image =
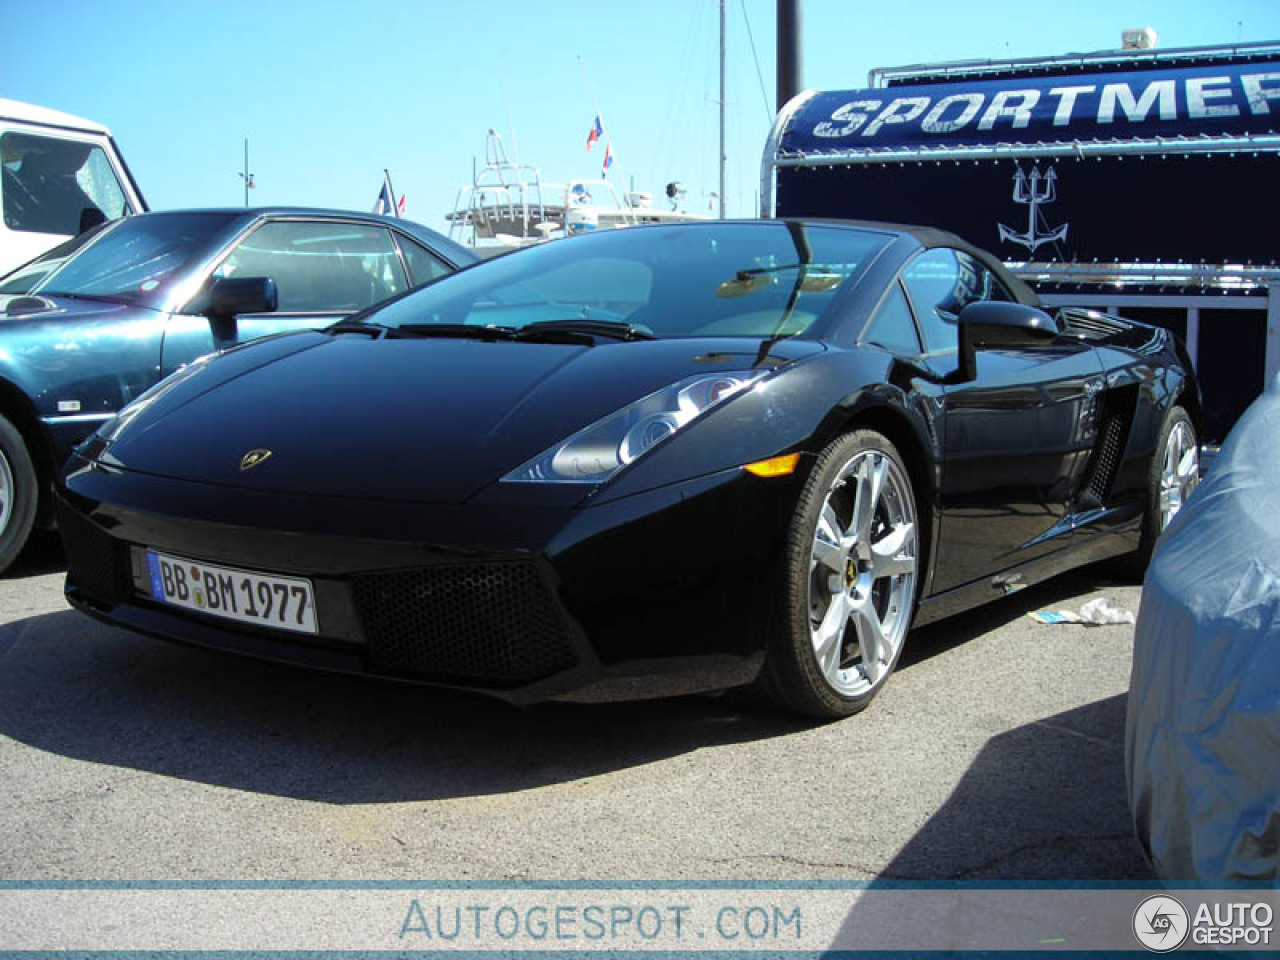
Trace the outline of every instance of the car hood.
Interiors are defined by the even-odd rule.
[[[89,319],[107,321],[111,316],[136,311],[136,307],[114,301],[82,299],[58,296],[19,294],[15,295],[0,295],[0,325],[13,322],[45,322],[63,319],[81,321]]]
[[[759,340],[675,340],[575,345],[428,339],[372,339],[365,335],[303,333],[241,348],[216,360],[129,420],[103,458],[125,469],[175,478],[270,491],[458,504],[579,429],[668,384],[701,373],[749,369],[755,363]],[[787,341],[774,346],[767,363],[788,363],[823,349],[815,342]],[[271,451],[256,464],[245,466],[250,451]]]

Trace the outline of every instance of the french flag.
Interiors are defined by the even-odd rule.
[[[384,182],[384,184],[372,209],[373,214],[387,216],[394,216],[396,208],[394,197],[388,184]]]
[[[606,140],[605,154],[604,155],[602,170],[602,175],[607,174],[607,172],[612,165],[614,160],[611,150],[611,144]]]
[[[594,144],[603,134],[602,124],[598,114],[595,118],[594,123],[587,137],[586,146],[588,152]]]

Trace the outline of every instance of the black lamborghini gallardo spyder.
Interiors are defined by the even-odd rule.
[[[762,221],[639,227],[559,240],[484,262],[324,329],[271,337],[189,365],[140,398],[78,448],[61,479],[59,520],[68,551],[67,598],[84,613],[157,637],[279,660],[486,692],[516,702],[643,697],[756,684],[784,706],[823,718],[843,717],[867,705],[893,670],[910,629],[1084,563],[1128,554],[1140,562],[1196,482],[1199,393],[1184,350],[1167,331],[1088,311],[1042,312],[1035,295],[992,257],[941,231],[866,223]]]

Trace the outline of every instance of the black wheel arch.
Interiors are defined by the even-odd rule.
[[[1195,372],[1193,361],[1186,343],[1171,331],[1168,335],[1172,341],[1174,353],[1182,367],[1181,371],[1169,370],[1171,404],[1183,407],[1190,417],[1198,438],[1203,438],[1204,428],[1204,415],[1201,394]]]
[[[1198,441],[1203,443],[1204,433],[1204,417],[1200,393],[1194,381],[1186,378],[1182,383],[1180,391],[1175,395],[1174,405],[1182,407],[1188,414],[1196,431]]]
[[[839,436],[857,429],[871,429],[883,435],[898,450],[908,474],[916,501],[917,519],[923,526],[919,540],[922,551],[917,602],[924,596],[932,578],[932,559],[934,552],[934,534],[938,527],[936,512],[936,456],[929,438],[930,431],[923,418],[910,412],[904,398],[868,391],[832,411],[811,438],[806,452],[814,455],[808,459],[812,465],[820,452]]]

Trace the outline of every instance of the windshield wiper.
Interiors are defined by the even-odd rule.
[[[51,291],[43,290],[34,295],[49,297],[56,297],[68,299],[98,302],[116,302],[124,297],[122,294],[113,296],[109,295],[95,295],[78,293]]]
[[[511,341],[591,346],[600,338],[623,341],[656,339],[648,328],[619,321],[567,319],[535,322],[519,328],[500,325],[480,325],[460,323],[422,323],[406,324],[386,329],[386,336],[393,338],[447,338],[472,339],[492,342]],[[358,330],[367,325],[348,321],[328,328],[333,331]]]
[[[524,325],[516,334],[517,339],[525,340],[539,338],[549,333],[583,334],[622,341],[651,340],[657,339],[652,330],[642,325],[635,325],[622,321],[596,320],[577,318],[561,320],[540,321]]]
[[[374,339],[381,338],[391,329],[384,325],[371,322],[345,319],[324,328],[324,332],[334,335],[345,333],[358,333],[367,335]]]
[[[419,323],[415,324],[403,324],[388,331],[389,336],[394,337],[402,336],[407,337],[474,339],[488,341],[502,341],[514,339],[517,330],[510,327],[494,325],[473,325],[461,323]]]

